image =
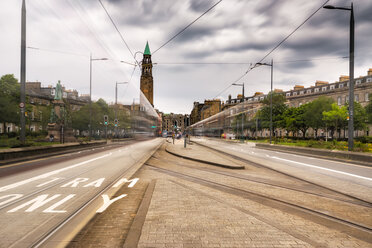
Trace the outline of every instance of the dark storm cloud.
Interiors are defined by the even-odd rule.
[[[195,12],[203,12],[207,10],[211,6],[212,2],[207,1],[203,0],[191,0],[190,5],[190,9],[194,11]]]

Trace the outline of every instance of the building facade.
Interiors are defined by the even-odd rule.
[[[181,132],[183,133],[190,124],[190,117],[189,115],[177,114],[169,113],[171,114],[163,114],[162,119],[163,117],[162,123],[163,127],[162,129],[163,131],[172,132],[176,130]]]

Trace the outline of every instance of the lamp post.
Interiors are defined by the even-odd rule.
[[[346,7],[336,7],[331,5],[327,5],[322,8],[329,9],[333,9],[346,10],[350,11],[350,21],[349,42],[349,110],[348,133],[348,150],[351,151],[353,150],[354,142],[353,143],[354,129],[354,31],[354,18],[353,3],[351,3],[351,7],[350,8]]]
[[[244,83],[240,84],[234,83],[231,85],[238,86],[242,86],[242,98],[243,104],[242,119],[242,125],[241,136],[241,140],[243,141],[244,125],[243,119],[244,113],[244,99],[245,101],[244,97],[245,99],[244,92]]]
[[[118,107],[117,102],[117,98],[118,84],[127,84],[130,82],[116,82],[115,91],[115,123],[116,121],[115,125],[116,124],[118,123],[117,118],[117,109]],[[115,133],[117,137],[117,126],[115,126]]]
[[[92,58],[92,54],[90,54],[90,86],[89,103],[89,136],[89,140],[91,140],[92,132],[91,134],[91,130],[92,112],[92,63],[93,61],[104,60],[109,60],[106,58]]]
[[[22,1],[21,18],[21,68],[20,78],[21,76],[20,85],[20,106],[19,104],[20,110],[20,141],[22,145],[25,143],[25,92],[26,70],[26,11],[25,0]]]
[[[272,142],[272,134],[273,130],[272,119],[272,103],[273,87],[273,58],[271,61],[271,64],[265,63],[256,63],[255,66],[260,65],[270,66],[271,68],[271,82],[270,99],[270,145]]]

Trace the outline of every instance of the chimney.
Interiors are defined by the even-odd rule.
[[[255,92],[254,96],[263,95],[263,92]]]
[[[299,85],[295,85],[294,88],[294,90],[299,90],[304,89],[304,86]]]
[[[372,68],[369,68],[368,72],[368,76],[371,76],[372,74]]]
[[[229,94],[228,99],[229,103],[230,103],[232,98],[231,95],[232,94]]]
[[[282,93],[284,91],[281,89],[274,89],[274,92],[277,93]]]
[[[339,78],[340,83],[341,82],[349,80],[349,76],[343,75],[342,74]]]
[[[315,84],[315,86],[321,86],[329,84],[327,81],[319,81],[317,80]]]
[[[238,94],[237,97],[237,99],[241,99],[242,98],[242,94]]]

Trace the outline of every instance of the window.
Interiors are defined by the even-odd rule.
[[[355,83],[355,85],[357,85],[361,84],[361,80],[356,80]]]
[[[326,85],[325,87],[322,87],[322,91],[326,91],[327,89]]]
[[[347,96],[349,95],[345,96],[345,103],[349,102],[349,96]]]
[[[55,94],[55,89],[52,89],[51,91],[51,95],[54,96]]]
[[[339,84],[339,88],[343,88],[344,86],[344,84]]]
[[[367,78],[366,82],[368,82],[366,83],[372,82],[372,78]]]
[[[365,101],[369,101],[369,93],[365,93]]]
[[[300,102],[299,105],[300,106],[304,103]]]
[[[297,92],[293,92],[293,96],[296,96],[297,94]]]
[[[300,95],[303,95],[304,93],[304,91],[300,91]]]
[[[264,97],[260,97],[260,100],[264,100]]]
[[[254,101],[258,101],[258,97],[256,97],[255,96]]]
[[[359,102],[359,94],[356,94],[354,97],[354,101],[357,102]]]
[[[342,100],[341,96],[338,96],[337,101],[338,105],[341,106],[342,102]]]
[[[349,82],[347,82],[346,87],[349,87]]]
[[[250,98],[249,97],[248,102],[251,102],[252,100],[252,98]]]
[[[309,90],[308,88],[307,92],[308,94],[312,93],[310,88]]]
[[[319,92],[319,88],[315,88],[314,91],[315,92]]]
[[[330,85],[330,90],[334,90],[335,89],[335,85]]]
[[[286,96],[289,97],[290,95],[289,91],[287,94],[286,92]]]

